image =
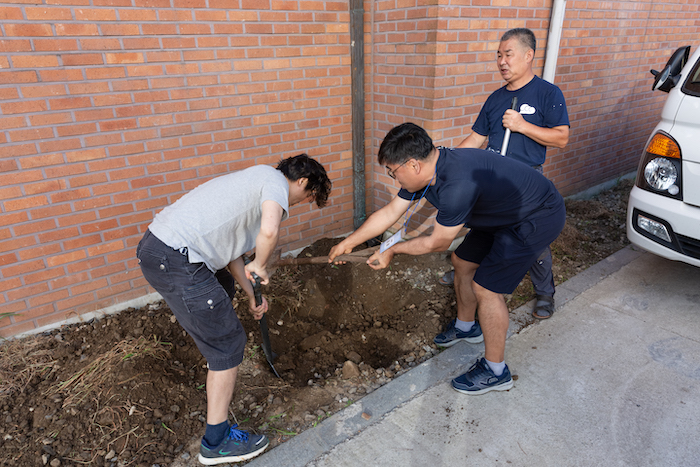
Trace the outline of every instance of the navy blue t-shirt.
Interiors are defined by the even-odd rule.
[[[500,153],[505,133],[505,129],[502,124],[502,117],[506,110],[510,109],[513,96],[518,96],[517,106],[520,113],[526,121],[540,127],[551,128],[563,125],[569,125],[568,114],[563,94],[558,87],[536,76],[528,84],[515,91],[510,91],[504,86],[491,94],[482,108],[473,126],[472,130],[480,135],[488,137],[488,149]],[[506,155],[522,162],[532,167],[543,164],[545,160],[546,147],[529,138],[522,134],[513,132],[510,137]]]
[[[556,207],[563,203],[563,199],[551,181],[532,168],[520,162],[479,149],[455,149],[439,148],[439,156],[436,169],[436,183],[428,188],[425,197],[438,211],[436,219],[439,224],[448,227],[464,224],[478,230],[492,231],[516,225],[540,210]],[[397,195],[410,201],[413,194],[402,188]],[[418,197],[422,193],[422,189],[417,192]]]

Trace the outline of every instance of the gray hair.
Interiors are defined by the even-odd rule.
[[[526,28],[515,28],[510,30],[503,34],[501,38],[501,42],[516,38],[521,45],[529,49],[536,50],[536,39],[534,33],[530,29]]]

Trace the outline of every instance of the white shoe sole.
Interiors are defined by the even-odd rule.
[[[461,341],[464,341],[470,343],[475,344],[483,342],[483,334],[478,335],[480,336],[472,337],[458,338],[446,343],[438,343],[434,341],[435,344],[440,347],[447,348],[452,346],[456,344]]]
[[[478,395],[486,393],[492,391],[505,391],[511,389],[513,386],[513,380],[511,380],[503,383],[499,385],[474,391],[466,390],[459,389],[452,385],[453,389],[461,393],[469,395]]]
[[[216,465],[226,463],[234,463],[243,461],[248,460],[262,453],[269,445],[268,443],[260,449],[244,455],[238,456],[232,456],[212,458],[207,458],[201,455],[201,452],[198,456],[198,460],[201,464],[206,465]]]

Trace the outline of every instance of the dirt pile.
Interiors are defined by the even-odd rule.
[[[7,341],[0,348],[0,466],[71,465],[126,466],[180,465],[196,456],[204,425],[206,365],[196,347],[174,319],[164,303],[156,303],[142,309],[132,309],[98,320],[69,326],[26,339]],[[451,268],[446,253],[418,257],[397,256],[388,270],[374,271],[362,264],[285,266],[276,272],[271,285],[262,291],[270,303],[268,318],[273,350],[279,355],[274,364],[282,378],[274,377],[261,350],[259,325],[246,313],[247,303],[238,303],[239,315],[249,336],[231,411],[243,429],[266,433],[274,446],[308,428],[439,352],[431,340],[456,313],[453,288],[437,286],[437,278]],[[567,202],[567,227],[553,246],[556,282],[560,283],[627,244],[624,229],[626,202],[631,183],[624,182],[593,200]],[[534,297],[527,278],[508,299],[511,310]],[[323,240],[306,249],[301,255],[318,256],[327,254],[333,240]]]

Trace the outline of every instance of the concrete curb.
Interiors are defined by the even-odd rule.
[[[439,354],[391,381],[345,409],[333,415],[314,428],[307,430],[291,439],[249,462],[247,466],[256,467],[279,465],[290,467],[298,467],[305,466],[343,442],[377,422],[398,407],[410,401],[417,395],[438,384],[459,374],[483,352],[483,343],[477,346],[465,343],[461,343],[443,351]],[[631,246],[627,246],[577,275],[557,287],[556,310],[565,304],[645,253]],[[539,323],[537,322],[524,328],[511,318],[508,337]],[[516,316],[529,315],[535,300],[513,311]]]

